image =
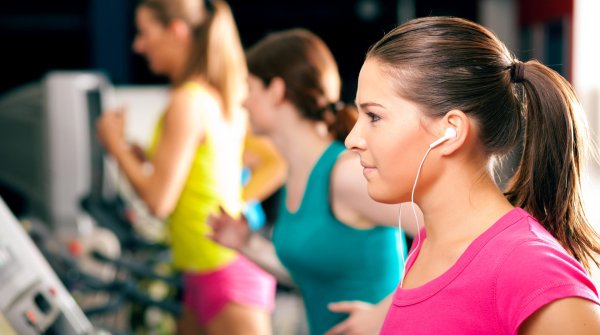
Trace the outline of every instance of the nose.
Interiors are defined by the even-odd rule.
[[[345,140],[345,145],[348,150],[355,151],[362,151],[366,149],[366,142],[362,134],[360,126],[360,121],[361,120],[357,121]]]
[[[249,96],[247,93],[246,96],[243,98],[242,103],[242,107],[248,111],[249,112],[250,112],[249,109]]]
[[[136,36],[132,44],[132,49],[135,53],[142,54],[143,52],[143,48],[141,38],[138,36]]]

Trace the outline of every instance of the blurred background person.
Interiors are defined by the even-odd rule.
[[[225,1],[169,0],[143,0],[136,11],[138,33],[133,45],[135,51],[145,56],[153,72],[167,76],[172,84],[171,99],[165,112],[157,125],[152,143],[148,151],[151,168],[144,168],[144,164],[127,146],[124,139],[122,112],[107,112],[98,120],[98,133],[107,150],[116,160],[127,178],[154,215],[167,219],[174,266],[183,273],[183,314],[181,318],[179,332],[183,334],[197,334],[201,331],[210,334],[270,334],[269,313],[273,306],[274,279],[233,250],[221,246],[205,237],[209,229],[206,223],[207,216],[220,206],[235,217],[242,211],[241,186],[243,141],[247,127],[247,116],[240,106],[246,92],[246,65],[236,26],[229,8]]]
[[[248,169],[249,175],[248,182],[244,185],[243,194],[243,199],[248,202],[253,200],[262,202],[275,193],[283,184],[286,174],[286,165],[280,154],[274,146],[270,139],[264,136],[253,134],[252,130],[248,130],[244,145],[243,160],[244,166]]]
[[[250,93],[245,103],[250,114],[252,127],[256,133],[269,136],[287,163],[288,175],[282,193],[280,209],[274,226],[273,243],[250,231],[246,223],[232,218],[224,212],[210,221],[214,229],[213,238],[224,245],[236,249],[275,275],[281,281],[297,285],[304,300],[311,334],[322,334],[350,315],[348,332],[357,326],[365,326],[375,333],[382,322],[389,302],[386,298],[397,284],[401,270],[399,253],[405,250],[404,240],[396,227],[399,207],[379,204],[369,198],[357,155],[346,151],[341,142],[354,122],[356,111],[340,102],[340,79],[335,61],[329,50],[320,38],[306,30],[297,29],[270,34],[252,47],[247,53]],[[414,223],[413,214],[406,211],[407,221]],[[349,303],[357,300],[367,302],[360,304]],[[330,306],[330,303],[349,302]]]

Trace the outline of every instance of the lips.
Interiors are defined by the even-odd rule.
[[[361,166],[363,166],[363,174],[365,178],[369,179],[369,175],[373,173],[375,170],[375,166],[364,162],[364,161],[361,160]]]
[[[361,166],[363,166],[365,168],[375,168],[375,166],[367,163],[361,160],[360,162]]]

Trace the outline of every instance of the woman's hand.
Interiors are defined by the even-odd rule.
[[[328,308],[332,311],[342,313],[348,313],[349,317],[329,330],[325,335],[378,335],[386,315],[387,310],[383,309],[379,306],[360,301],[350,301],[348,302],[340,302],[328,304]]]
[[[135,144],[131,144],[130,147],[131,152],[139,162],[144,162],[148,161],[148,158],[144,149],[138,144],[134,143]]]
[[[114,111],[103,112],[97,121],[97,133],[100,140],[108,151],[112,153],[120,146],[125,146],[126,142],[124,133],[125,127],[124,109],[121,108]]]
[[[240,251],[248,242],[251,232],[249,227],[246,221],[243,217],[239,219],[235,219],[230,216],[221,207],[218,215],[210,215],[208,219],[208,224],[212,227],[213,231],[209,238],[226,247]]]

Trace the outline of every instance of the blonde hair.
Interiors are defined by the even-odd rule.
[[[246,93],[247,70],[244,53],[237,28],[229,5],[224,0],[143,0],[140,5],[152,10],[157,20],[166,26],[176,19],[183,20],[192,30],[192,46],[187,65],[181,75],[175,80],[174,84],[179,85],[200,74],[220,95],[225,117],[230,117],[235,110],[239,108]]]

